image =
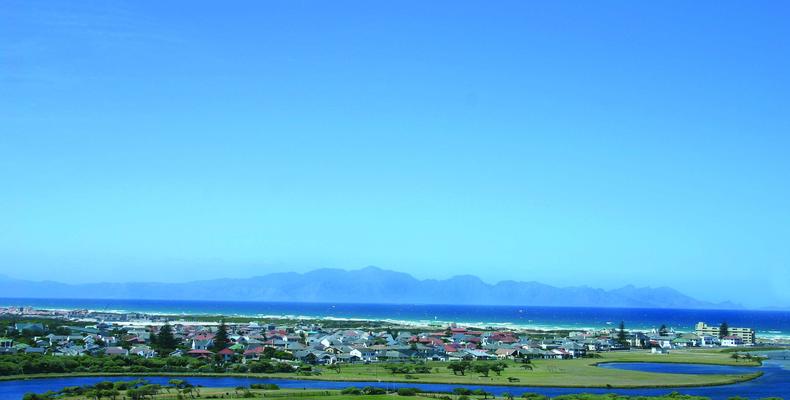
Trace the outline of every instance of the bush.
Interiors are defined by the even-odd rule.
[[[367,395],[379,395],[386,394],[386,390],[382,388],[373,387],[371,386],[367,386],[362,389],[363,393]]]
[[[27,393],[23,395],[23,400],[45,400],[50,399],[53,397],[51,395],[43,394],[38,394],[34,393],[30,392],[32,393]]]
[[[278,385],[269,383],[270,384],[251,384],[250,387],[251,389],[268,390],[279,390],[280,388]]]
[[[348,395],[360,395],[362,394],[362,390],[358,388],[354,387],[347,387],[341,391],[341,394]]]
[[[5,362],[0,362],[0,376],[9,375],[15,375],[20,374],[23,372],[21,367],[13,363]]]
[[[400,396],[416,396],[420,391],[419,389],[415,388],[401,388],[397,390],[397,394]]]

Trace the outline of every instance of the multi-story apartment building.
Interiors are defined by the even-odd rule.
[[[751,328],[728,327],[728,335],[740,337],[744,345],[752,345],[755,341],[755,331]],[[695,327],[695,333],[699,336],[703,336],[707,335],[720,337],[720,326],[709,326],[702,322],[698,322]]]

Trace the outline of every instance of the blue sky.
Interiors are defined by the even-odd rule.
[[[753,306],[790,306],[790,78],[790,7],[784,2],[490,2],[242,1],[223,4],[208,2],[11,1],[0,3],[0,274],[21,278],[76,282],[146,280],[171,281],[258,275],[276,271],[305,271],[321,267],[356,268],[371,265],[408,272],[423,279],[473,273],[490,282],[508,279],[611,288],[629,284],[673,287],[707,300],[731,300]]]

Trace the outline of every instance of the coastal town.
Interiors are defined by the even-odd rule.
[[[587,357],[603,352],[649,349],[651,353],[665,354],[676,349],[697,348],[743,348],[745,352],[756,344],[778,344],[758,339],[753,329],[698,323],[694,332],[677,332],[665,326],[646,331],[626,329],[624,322],[616,327],[592,330],[566,331],[547,331],[490,327],[474,327],[451,324],[444,326],[387,326],[367,327],[358,322],[356,327],[325,327],[316,321],[283,323],[261,321],[239,322],[185,320],[159,315],[81,310],[39,310],[28,307],[0,307],[0,354],[35,354],[57,356],[134,356],[145,358],[183,357],[215,361],[217,365],[245,372],[245,365],[261,360],[275,360],[284,364],[323,365],[370,363],[394,363],[408,361],[438,361],[442,362],[549,359],[571,359]]]

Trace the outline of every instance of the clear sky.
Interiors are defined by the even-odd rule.
[[[83,282],[106,281],[180,281],[220,277],[246,277],[278,271],[305,271],[321,267],[356,268],[373,265],[431,279],[473,273],[488,282],[508,279],[611,288],[628,284],[673,287],[705,300],[731,300],[753,306],[790,306],[790,5],[782,1],[516,1],[512,2],[406,1],[66,1],[8,0],[0,2],[0,274],[18,278]]]

